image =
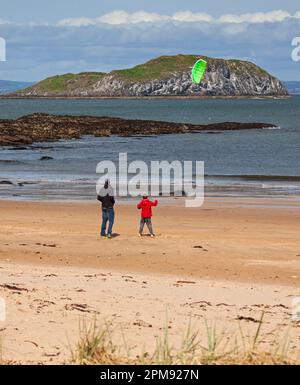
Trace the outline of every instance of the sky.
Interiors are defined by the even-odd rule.
[[[300,0],[205,0],[83,0],[0,0],[0,37],[6,41],[6,61],[0,61],[0,79],[10,80],[37,81],[49,76],[70,72],[75,73],[86,71],[109,71],[113,69],[130,67],[161,55],[173,55],[181,53],[248,60],[261,66],[282,80],[300,80],[300,63],[292,60],[292,40],[300,34]]]

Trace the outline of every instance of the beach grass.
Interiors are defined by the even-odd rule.
[[[106,324],[101,327],[97,326],[96,320],[89,324],[83,321],[80,333],[80,337],[72,354],[71,360],[73,364],[86,365],[111,365],[120,364],[143,365],[292,365],[299,364],[300,360],[291,353],[287,333],[281,338],[276,338],[270,343],[271,348],[266,348],[263,343],[264,338],[262,331],[264,313],[263,313],[253,336],[246,338],[241,326],[235,335],[228,336],[225,332],[219,331],[215,323],[205,322],[206,336],[204,342],[199,338],[197,330],[189,323],[186,329],[180,347],[174,347],[170,339],[168,327],[164,327],[161,335],[156,338],[155,350],[151,353],[145,352],[139,355],[131,355],[127,345],[114,343],[112,324]]]

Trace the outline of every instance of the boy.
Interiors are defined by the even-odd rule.
[[[147,195],[144,195],[142,201],[138,204],[137,208],[141,210],[141,217],[139,234],[140,238],[143,234],[144,225],[146,224],[149,230],[151,237],[155,236],[153,232],[151,217],[152,217],[152,205],[153,207],[158,205],[158,201],[156,200],[153,202],[149,200]]]

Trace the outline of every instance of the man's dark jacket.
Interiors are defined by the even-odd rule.
[[[102,209],[113,208],[115,203],[115,201],[114,196],[109,194],[109,189],[105,189],[102,189],[97,197],[98,201],[100,201],[102,204]],[[107,194],[106,191],[106,190],[107,190]]]

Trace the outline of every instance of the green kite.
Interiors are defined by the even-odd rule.
[[[196,62],[192,70],[192,79],[193,83],[197,84],[201,84],[200,83],[205,72],[207,66],[207,62],[205,60],[201,59]]]

